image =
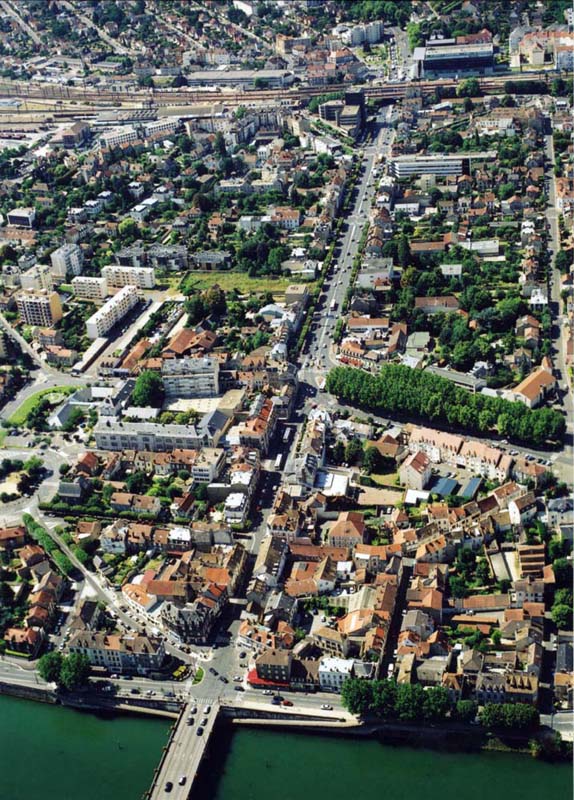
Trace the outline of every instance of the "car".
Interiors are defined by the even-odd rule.
[[[173,789],[173,784],[171,781],[167,781],[165,785],[165,792],[168,793]]]
[[[181,786],[185,785],[187,778],[185,775],[181,775],[179,779],[178,784]]]
[[[201,720],[200,724],[203,728],[206,724],[207,726],[208,721],[207,717],[205,717]]]
[[[245,691],[243,686],[236,686],[235,685],[234,690],[238,692],[243,692]]]
[[[282,705],[285,706],[289,707],[293,706],[293,702],[287,699],[286,699],[282,701]]]
[[[198,727],[196,731],[196,735],[199,736],[203,735],[203,729],[202,727]]]
[[[190,709],[190,714],[195,714],[199,711],[198,710],[197,706],[195,706]]]
[[[263,691],[263,695],[268,696],[272,696],[274,691],[270,690],[267,689]]]
[[[322,704],[321,707],[322,710],[330,711],[334,709],[333,708],[331,705],[327,704]]]
[[[187,725],[189,726],[193,726],[195,721],[193,716],[189,716],[187,719]]]
[[[218,674],[217,670],[216,670],[212,667],[210,667],[209,670],[210,674],[217,676]]]
[[[283,698],[279,695],[275,695],[272,699],[272,703],[276,705],[278,705],[282,703],[283,702]]]
[[[247,653],[244,651],[243,651],[239,653],[239,658],[242,659],[246,658],[247,657]]]
[[[242,681],[242,677],[238,675],[234,675],[236,676],[233,676],[233,681],[240,682]]]
[[[207,715],[210,713],[211,709],[212,708],[208,705],[206,705],[203,713]]]
[[[228,684],[229,682],[229,680],[224,676],[219,676],[219,680],[225,684]]]
[[[136,688],[132,688],[131,690],[130,688],[130,693],[135,694],[141,694],[140,689]]]

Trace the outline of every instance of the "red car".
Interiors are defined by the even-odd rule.
[[[293,702],[289,700],[286,699],[282,701],[282,705],[285,706],[289,706],[287,707],[293,706]]]

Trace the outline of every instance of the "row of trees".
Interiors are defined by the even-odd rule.
[[[70,560],[65,554],[61,552],[57,545],[43,527],[29,514],[24,514],[22,519],[27,531],[28,535],[41,546],[44,550],[56,564],[63,574],[68,575],[73,571],[73,566]]]
[[[452,703],[447,690],[442,687],[423,688],[420,684],[399,684],[389,679],[369,681],[358,679],[347,679],[343,685],[341,696],[344,706],[352,713],[363,717],[371,715],[384,719],[406,722],[435,722],[444,720],[448,717],[455,721],[469,722],[475,719],[479,708],[473,700],[462,700]],[[503,729],[517,731],[528,731],[536,729],[539,723],[539,715],[535,708],[526,704],[488,704],[480,711],[479,720],[483,726],[490,729]]]
[[[560,441],[565,431],[565,419],[560,413],[550,408],[530,409],[523,404],[481,394],[473,394],[446,379],[421,370],[415,370],[403,365],[389,364],[382,366],[377,375],[368,374],[361,370],[348,367],[337,367],[331,370],[327,377],[326,388],[328,392],[349,403],[367,408],[379,414],[393,414],[462,427],[469,432],[479,434],[493,432],[529,443],[539,445],[549,440]]]
[[[88,682],[91,667],[89,659],[85,654],[73,653],[65,657],[61,653],[52,651],[42,656],[38,663],[38,672],[43,679],[50,683],[56,683],[58,687],[69,691],[73,691],[82,687]]]

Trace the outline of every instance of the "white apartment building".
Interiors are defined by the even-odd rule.
[[[140,299],[140,295],[136,287],[130,286],[124,286],[117,294],[112,297],[86,321],[86,334],[91,339],[95,339],[103,336],[116,324],[132,309],[136,306]]]
[[[162,375],[166,396],[185,398],[215,396],[219,394],[219,363],[215,358],[187,358],[167,360],[162,363]]]
[[[62,307],[59,295],[55,292],[51,292],[44,290],[24,290],[19,292],[16,298],[18,311],[23,323],[30,325],[37,325],[43,327],[51,327],[57,322],[62,319]]]
[[[103,149],[112,149],[121,145],[133,143],[140,140],[140,135],[135,128],[126,126],[127,127],[118,127],[113,129],[108,132],[101,135],[99,141],[100,147]]]
[[[73,295],[79,299],[90,300],[96,302],[101,302],[107,297],[108,291],[108,284],[105,277],[76,276],[72,281]]]
[[[321,691],[329,691],[339,693],[341,692],[344,681],[352,676],[353,666],[353,660],[327,656],[322,658],[319,664],[319,681]]]
[[[21,287],[24,289],[52,291],[53,287],[53,276],[49,265],[36,264],[30,269],[25,272],[21,273]]]
[[[66,279],[70,275],[76,276],[81,274],[84,259],[82,250],[77,244],[71,243],[67,243],[54,251],[51,255],[52,275],[56,278]]]
[[[107,280],[107,286],[114,287],[134,286],[142,289],[151,289],[155,287],[155,272],[153,268],[149,267],[139,267],[115,265],[104,266],[101,272],[102,276]]]

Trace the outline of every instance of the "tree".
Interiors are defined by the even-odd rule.
[[[332,458],[333,462],[337,464],[341,464],[344,460],[345,456],[345,446],[341,440],[337,440],[332,450]]]
[[[72,691],[83,686],[87,683],[90,673],[91,666],[88,656],[80,653],[72,653],[64,659],[61,667],[60,678],[60,684],[69,691]]]
[[[410,263],[411,259],[411,255],[410,246],[407,236],[403,235],[399,238],[398,247],[398,259],[399,265],[403,267],[407,267]]]
[[[501,704],[491,703],[484,706],[480,713],[480,721],[483,726],[492,729],[499,728],[509,730],[524,731],[536,729],[539,724],[539,715],[537,710],[532,706],[523,703],[509,704]]]
[[[58,652],[48,652],[39,658],[38,667],[38,671],[40,675],[46,682],[59,684],[63,660],[63,656]]]
[[[151,370],[147,370],[138,375],[131,399],[132,404],[136,406],[150,406],[156,408],[161,408],[164,401],[165,394],[163,382],[160,374]]]
[[[364,716],[369,712],[372,700],[372,682],[360,680],[346,680],[343,684],[341,695],[342,702],[346,709],[355,715]]]
[[[8,583],[4,582],[0,582],[0,607],[9,607],[13,605],[14,599],[14,595]]]
[[[454,709],[454,713],[457,719],[464,722],[469,722],[475,719],[478,708],[477,703],[471,700],[458,700]]]
[[[569,588],[572,584],[572,566],[566,558],[559,558],[553,562],[553,570],[555,578],[555,583],[556,589],[563,588]]]
[[[382,459],[379,451],[375,446],[370,446],[365,449],[363,460],[363,467],[368,474],[375,473],[380,469]]]
[[[118,232],[119,236],[123,239],[134,239],[138,237],[139,231],[138,223],[134,219],[130,218],[125,218],[119,223],[118,228]]]
[[[551,612],[553,621],[559,630],[572,630],[572,608],[567,605],[558,603],[560,604],[553,604]]]
[[[440,720],[445,718],[450,709],[450,703],[447,689],[443,687],[430,687],[424,692],[423,709],[423,715],[425,720],[432,721]]]
[[[458,97],[478,97],[482,94],[478,80],[475,78],[470,78],[460,82],[457,87],[456,92]]]
[[[455,575],[455,576],[450,577],[449,582],[451,593],[453,597],[458,598],[463,598],[467,596],[468,592],[466,584],[464,578]]]
[[[361,443],[359,439],[353,438],[348,443],[345,448],[345,460],[350,464],[354,464],[361,459],[363,452],[363,448]]]
[[[136,471],[136,472],[128,476],[125,483],[127,491],[136,494],[144,494],[149,487],[150,481],[146,473],[142,471]]]

